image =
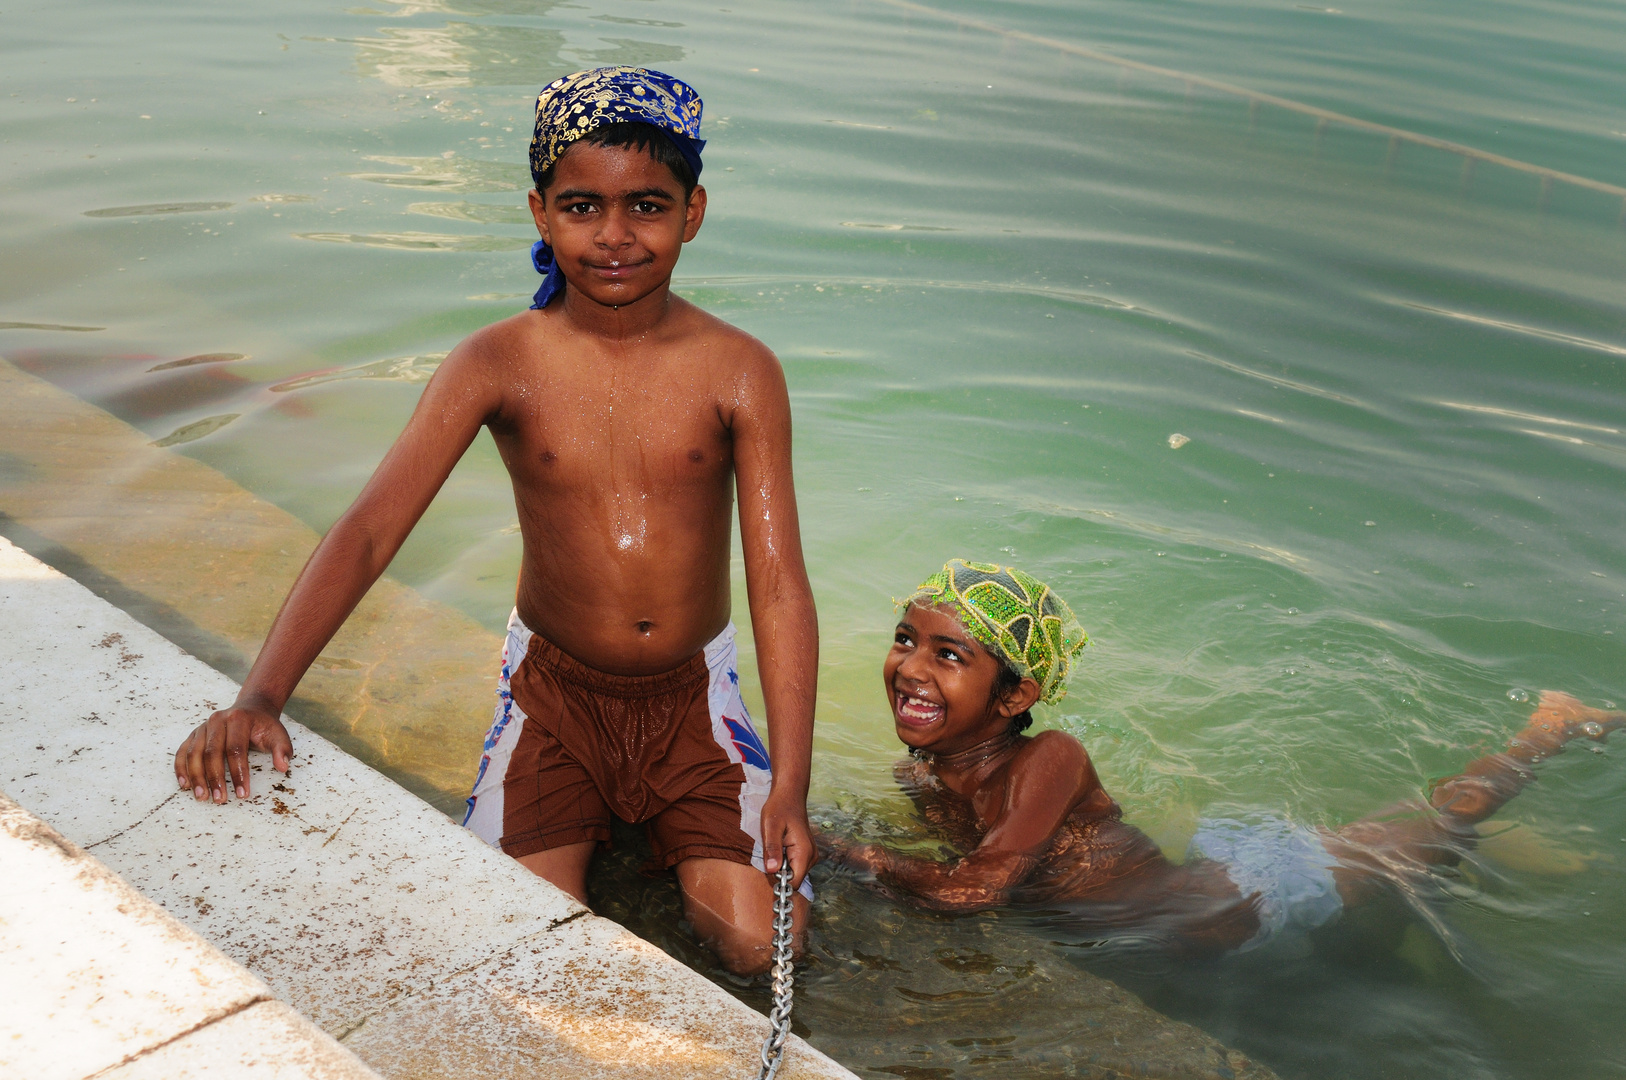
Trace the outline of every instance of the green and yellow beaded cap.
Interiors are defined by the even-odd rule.
[[[1088,643],[1088,636],[1068,605],[1045,584],[1014,567],[952,559],[899,604],[946,605],[956,611],[968,633],[1023,678],[1032,678],[1040,687],[1040,701],[1051,705],[1064,698],[1075,658]]]

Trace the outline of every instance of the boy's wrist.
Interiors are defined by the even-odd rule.
[[[244,687],[240,691],[232,707],[261,713],[275,717],[280,718],[283,703],[274,701],[270,696],[260,691]]]
[[[790,801],[801,815],[805,817],[807,812],[806,808],[808,789],[805,783],[799,787],[786,783],[782,783],[776,775],[765,802],[772,804],[778,804]]]
[[[788,774],[776,768],[772,776],[769,797],[770,801],[789,798],[793,799],[805,809],[809,788],[809,778],[804,774]]]

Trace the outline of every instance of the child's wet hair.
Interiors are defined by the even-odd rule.
[[[990,698],[990,707],[1019,686],[1023,677],[1001,658],[1000,671],[991,689]],[[1008,730],[1010,734],[1020,734],[1034,722],[1030,708],[1013,717]]]
[[[670,137],[661,129],[651,124],[640,122],[623,122],[600,126],[583,135],[577,141],[605,147],[630,149],[646,153],[658,163],[667,167],[682,186],[686,201],[698,184],[697,176]],[[536,186],[538,191],[544,193],[551,184],[558,164],[556,159],[541,175]]]

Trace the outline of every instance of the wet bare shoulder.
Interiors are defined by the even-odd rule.
[[[1029,803],[1033,801],[1062,804],[1094,814],[1110,813],[1116,805],[1103,789],[1089,755],[1079,740],[1065,732],[1051,729],[1041,732],[1029,739],[1014,758],[1007,771],[1007,799],[1013,803]]]
[[[538,312],[528,310],[474,331],[454,348],[442,363],[436,379],[444,377],[459,386],[482,390],[495,402],[495,411],[505,416],[509,414],[514,388],[532,385],[549,357],[557,353],[556,329]]]
[[[679,305],[673,331],[683,337],[684,343],[709,358],[718,376],[746,391],[754,381],[766,380],[771,384],[783,385],[783,372],[777,357],[764,343],[742,330],[680,298],[674,297],[674,304]]]
[[[1019,751],[1013,763],[1013,769],[1026,769],[1040,768],[1060,774],[1074,774],[1088,771],[1093,777],[1093,770],[1088,753],[1078,739],[1061,730],[1049,729],[1040,732],[1031,737]]]
[[[473,418],[476,423],[487,423],[503,408],[508,380],[505,376],[511,358],[516,352],[511,319],[475,331],[452,349],[437,367],[419,403],[419,412],[440,418],[440,426],[444,427],[454,417]]]
[[[524,312],[476,330],[461,341],[447,356],[441,366],[441,370],[452,369],[461,378],[500,378],[504,369],[512,365],[518,357],[534,352],[537,344],[538,332],[531,312]]]
[[[1073,813],[1092,819],[1121,817],[1122,809],[1104,788],[1088,752],[1079,740],[1065,732],[1053,729],[1041,732],[1030,741],[1019,756],[1031,761],[1030,771],[1047,779],[1053,790],[1068,789],[1073,794]]]

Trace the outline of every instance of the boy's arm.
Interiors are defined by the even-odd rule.
[[[480,428],[501,403],[500,388],[476,347],[466,342],[450,354],[428,384],[410,420],[353,504],[324,536],[292,586],[232,707],[215,713],[184,740],[175,757],[175,774],[181,787],[191,787],[198,799],[228,800],[227,776],[239,799],[249,796],[248,747],[273,754],[273,767],[286,774],[293,745],[278,717],[306,670],[392,559]]]
[[[731,421],[747,588],[772,756],[773,785],[761,815],[765,867],[771,874],[779,870],[782,848],[788,851],[796,886],[816,857],[806,815],[818,658],[817,618],[802,554],[791,464],[791,418],[786,384],[779,364],[764,347],[751,363]]]
[[[840,861],[870,871],[884,885],[931,909],[953,912],[973,912],[1005,904],[1012,889],[1028,877],[1073,809],[1102,789],[1086,753],[1076,740],[1060,732],[1043,732],[1027,745],[1010,766],[1003,803],[980,844],[960,861],[949,863],[901,855],[879,845],[859,845],[843,850]]]

